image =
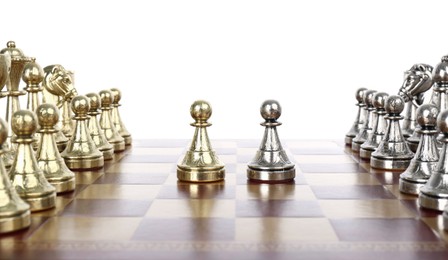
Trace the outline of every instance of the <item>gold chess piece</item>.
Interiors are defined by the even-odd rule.
[[[25,65],[24,70],[22,75],[22,79],[26,84],[25,91],[28,93],[27,98],[27,105],[26,107],[28,110],[35,111],[40,104],[40,95],[43,89],[40,85],[44,78],[44,74],[42,68],[36,63],[35,58],[31,58],[31,62],[29,62]],[[33,137],[34,140],[33,145],[33,149],[37,149],[39,145],[40,139],[40,133],[36,132]]]
[[[14,136],[13,140],[17,145],[17,153],[9,173],[12,184],[16,189],[21,198],[25,200],[30,206],[31,211],[38,211],[51,208],[55,206],[55,189],[46,179],[42,171],[39,167],[31,145],[33,141],[32,135],[33,135],[37,128],[35,113],[28,110],[20,110],[15,112],[12,116],[11,126],[16,136]]]
[[[122,105],[119,103],[121,99],[121,92],[120,90],[116,88],[112,88],[111,90],[114,98],[113,99],[112,104],[113,108],[111,111],[111,119],[115,127],[119,134],[123,137],[125,141],[125,145],[131,145],[132,143],[132,139],[131,135],[126,128],[123,123],[120,116],[118,107]]]
[[[213,150],[207,134],[206,127],[211,126],[211,123],[207,122],[212,113],[212,109],[209,103],[202,100],[198,100],[193,103],[190,108],[190,113],[195,122],[190,125],[195,127],[195,133],[189,149],[186,153],[184,157],[177,166],[177,176],[180,181],[197,182],[211,182],[224,180],[225,174],[224,164],[219,159]]]
[[[13,133],[11,127],[11,120],[12,114],[20,109],[19,96],[25,95],[27,93],[24,91],[19,89],[20,80],[25,66],[30,60],[30,58],[25,56],[21,50],[17,48],[14,41],[7,41],[7,48],[1,49],[0,54],[8,54],[11,59],[11,65],[9,75],[9,80],[6,81],[7,91],[6,93],[7,97],[7,104],[6,115],[5,119],[7,123],[8,127],[8,137],[4,144],[3,148],[5,149],[4,158],[5,166],[10,167],[14,158],[14,156],[17,150],[15,145],[11,141]]]
[[[88,97],[82,96],[75,96],[71,102],[71,108],[75,115],[74,118],[76,123],[73,135],[69,141],[66,148],[61,154],[69,168],[73,170],[83,170],[101,168],[104,166],[104,160],[102,152],[99,151],[91,137],[87,124],[89,117],[87,114],[90,108]]]
[[[114,97],[112,92],[108,90],[104,90],[99,93],[101,101],[101,113],[99,122],[105,136],[108,141],[114,148],[114,152],[121,152],[125,150],[125,140],[117,131],[111,119],[112,103]]]
[[[62,116],[61,121],[61,131],[67,138],[71,138],[74,127],[74,121],[72,120],[71,101],[77,95],[77,91],[74,87],[73,80],[73,73],[67,70],[61,65],[51,65],[44,68],[45,76],[43,85],[46,92],[48,92],[58,97],[57,106],[61,111]],[[59,137],[56,138],[58,144]]]
[[[30,226],[30,206],[22,200],[13,186],[12,186],[2,160],[0,160],[0,202],[1,200],[0,209],[0,234],[14,231],[26,228],[26,227]],[[2,119],[0,119],[0,154],[4,153],[1,148],[8,135],[7,130],[8,128],[6,122]]]
[[[100,128],[98,119],[97,117],[100,113],[98,110],[101,105],[101,101],[99,95],[95,93],[90,93],[86,95],[90,102],[90,109],[88,113],[90,117],[88,124],[89,131],[92,138],[97,147],[103,154],[104,160],[109,160],[113,159],[114,152],[114,148],[107,140],[103,132]]]
[[[4,54],[0,54],[0,91],[3,90],[4,87],[9,78],[9,74],[11,69],[11,59],[10,54],[6,53]],[[8,140],[10,141],[8,131],[9,127],[9,123],[7,123],[7,128],[8,126],[7,132],[8,136],[3,145],[2,150],[1,160],[2,160],[4,165],[8,167],[10,167],[12,163],[13,159],[13,153],[9,152],[11,146],[11,142],[5,142]],[[1,98],[8,96],[8,91],[4,92],[0,92],[0,99]]]
[[[59,130],[55,129],[55,127],[59,119],[59,112],[56,106],[49,103],[38,105],[36,111],[37,119],[41,129],[37,131],[40,133],[40,144],[36,154],[39,167],[43,171],[45,176],[49,183],[55,187],[57,193],[62,193],[72,191],[75,189],[75,174],[68,169],[58,150],[54,137],[54,133]]]

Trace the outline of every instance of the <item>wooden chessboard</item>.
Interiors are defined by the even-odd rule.
[[[448,259],[448,232],[442,231],[442,213],[419,208],[416,197],[400,194],[397,187],[399,172],[372,171],[367,163],[360,163],[341,142],[329,141],[283,141],[283,145],[292,160],[296,163],[297,175],[294,183],[269,185],[248,182],[246,178],[246,165],[258,147],[260,140],[212,140],[213,146],[220,158],[226,165],[226,182],[203,184],[179,183],[176,177],[176,164],[187,148],[189,140],[136,140],[131,147],[100,171],[78,172],[76,192],[57,197],[57,205],[55,209],[32,214],[32,225],[28,229],[0,237],[0,259],[227,259],[444,259]]]

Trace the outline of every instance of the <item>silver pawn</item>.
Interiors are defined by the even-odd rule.
[[[260,147],[252,161],[248,164],[247,175],[248,179],[257,181],[270,182],[280,182],[293,180],[295,176],[295,170],[294,165],[288,158],[280,142],[277,132],[276,127],[282,124],[276,120],[281,116],[281,106],[276,100],[266,100],[261,105],[260,110],[261,116],[266,120],[260,124],[265,127],[265,132]]]
[[[439,137],[439,141],[443,143],[442,149],[441,149],[438,162],[435,170],[429,178],[427,182],[424,186],[420,188],[419,201],[420,206],[423,207],[441,211],[448,205],[448,136],[448,110],[446,110],[441,112],[437,118],[437,125],[442,134],[442,138]]]
[[[375,109],[373,105],[373,97],[376,92],[375,90],[367,90],[364,96],[364,102],[366,105],[367,114],[363,125],[358,134],[352,141],[352,149],[353,151],[358,153],[362,144],[367,140],[368,136],[372,131],[373,123],[373,118],[374,114],[373,112]]]
[[[357,137],[356,136],[359,132],[364,122],[366,113],[365,106],[363,99],[363,96],[367,90],[367,88],[359,88],[356,92],[355,98],[359,102],[355,105],[358,106],[358,110],[357,115],[353,124],[351,128],[345,137],[345,144],[349,146],[351,146],[353,138]]]
[[[375,152],[372,152],[370,164],[372,168],[396,170],[405,170],[408,166],[414,155],[412,151],[409,148],[401,132],[399,121],[404,118],[400,114],[404,108],[404,99],[396,95],[391,95],[386,100],[385,108],[387,113],[385,117],[388,121],[388,124],[385,136],[378,147]]]
[[[373,111],[373,124],[372,131],[369,135],[366,141],[361,146],[360,153],[360,157],[370,161],[371,153],[374,152],[379,145],[383,138],[386,132],[387,125],[387,121],[385,118],[386,113],[385,108],[385,102],[388,96],[388,94],[384,92],[380,92],[375,94],[373,98],[374,100],[373,104],[375,108],[375,111]]]
[[[437,117],[439,111],[435,105],[431,104],[424,104],[417,109],[417,122],[421,128],[419,130],[421,135],[421,139],[415,155],[406,171],[400,175],[399,186],[399,190],[404,193],[418,195],[420,189],[428,180],[431,175],[435,170],[439,159],[438,151],[436,143],[436,137],[438,133],[436,129]]]

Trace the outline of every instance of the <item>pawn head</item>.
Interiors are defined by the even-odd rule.
[[[88,97],[81,95],[78,96],[74,97],[71,102],[71,106],[72,110],[76,116],[81,115],[86,115],[90,108]]]
[[[114,97],[112,103],[115,104],[119,104],[119,102],[121,99],[121,91],[117,88],[111,88],[110,90],[112,93]]]
[[[384,92],[379,92],[375,94],[373,98],[373,106],[377,109],[384,109],[385,107],[386,99],[388,98],[388,94]]]
[[[386,99],[385,108],[387,113],[392,114],[399,115],[403,111],[405,102],[403,98],[397,95],[391,95]]]
[[[110,107],[114,98],[112,91],[108,90],[103,90],[99,92],[100,97],[101,101],[101,106],[104,107]]]
[[[437,117],[437,126],[438,128],[443,134],[448,135],[448,110],[442,110]]]
[[[37,120],[34,112],[33,112],[29,110],[19,110],[15,112],[14,112],[11,119],[11,126],[12,130],[17,136],[22,137],[26,137],[30,138],[35,132],[37,128]]]
[[[260,108],[260,113],[263,118],[263,119],[268,120],[274,121],[278,119],[281,115],[282,111],[282,109],[278,101],[274,100],[267,100],[263,102]]]
[[[355,93],[356,98],[359,103],[363,103],[363,97],[365,94],[365,92],[369,89],[365,88],[359,88],[358,90],[357,88],[356,95]]]
[[[44,73],[42,68],[35,62],[35,58],[32,58],[32,61],[27,63],[24,68],[24,70],[22,76],[23,81],[28,84],[34,84],[34,85],[38,84],[42,82],[44,78]]]
[[[50,128],[54,127],[58,122],[59,118],[59,111],[57,107],[53,104],[49,103],[45,103],[40,105],[36,108],[36,114],[39,125],[43,128],[49,127]]]
[[[417,122],[420,126],[425,127],[435,127],[437,123],[437,118],[439,111],[439,110],[436,105],[430,104],[423,104],[418,108],[416,112],[417,114]]]
[[[378,92],[375,90],[367,90],[365,93],[364,100],[364,104],[365,104],[369,107],[373,107],[374,95]]]
[[[207,101],[201,100],[197,100],[191,105],[190,109],[190,113],[193,119],[197,122],[206,122],[210,117],[212,113],[212,109],[210,105]]]
[[[89,99],[90,103],[90,111],[95,112],[101,107],[101,100],[99,94],[95,93],[89,93],[85,96]]]

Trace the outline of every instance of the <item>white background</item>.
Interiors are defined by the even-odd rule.
[[[76,87],[80,95],[118,86],[123,92],[121,112],[122,118],[134,138],[191,138],[193,131],[189,124],[192,120],[189,114],[190,104],[197,99],[207,99],[213,107],[212,126],[209,130],[210,138],[245,138],[260,139],[263,132],[260,124],[259,106],[266,99],[277,99],[284,109],[280,121],[284,123],[279,129],[280,137],[291,139],[342,139],[351,126],[356,112],[354,94],[356,88],[365,87],[395,94],[402,83],[403,72],[415,63],[423,62],[435,66],[443,55],[448,54],[448,1],[346,1],[314,0],[310,1],[180,0],[143,1],[129,0],[97,1],[16,0],[1,2],[0,48],[5,48],[7,40],[14,40],[27,56],[35,57],[42,67],[57,63],[75,72]],[[4,116],[6,101],[0,100],[0,115]]]

